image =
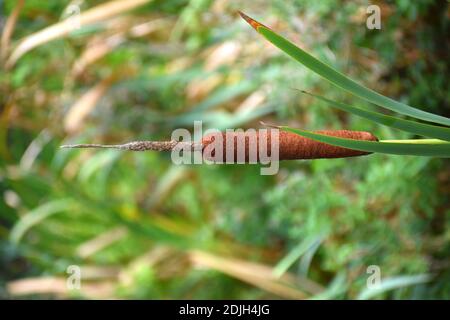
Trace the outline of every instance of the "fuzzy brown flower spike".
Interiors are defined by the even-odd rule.
[[[280,131],[277,129],[269,129],[266,131],[256,131],[256,139],[250,136],[249,131],[243,132],[232,132],[211,134],[204,136],[200,142],[154,141],[136,141],[118,145],[84,144],[66,145],[61,148],[112,148],[133,151],[164,151],[181,150],[202,151],[204,159],[213,160],[214,154],[207,154],[204,148],[211,147],[208,149],[221,150],[224,163],[227,157],[227,153],[234,152],[234,159],[237,159],[238,144],[242,143],[242,147],[245,153],[245,162],[249,162],[251,151],[256,152],[259,161],[260,148],[267,150],[267,154],[272,154],[272,146],[278,148],[279,160],[315,159],[328,158],[338,158],[359,156],[370,154],[367,152],[359,151],[335,146],[313,140],[290,132]],[[344,130],[323,130],[321,131],[314,131],[315,133],[349,139],[372,141],[378,141],[377,137],[368,132]],[[271,140],[274,136],[273,134],[278,134],[278,142],[273,144]]]

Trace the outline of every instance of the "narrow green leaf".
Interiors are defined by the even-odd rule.
[[[428,140],[427,143],[421,143],[419,139],[417,143],[410,141],[403,143],[404,142],[389,141],[391,142],[382,141],[378,142],[374,141],[357,140],[335,137],[319,134],[304,130],[291,128],[286,126],[281,126],[280,129],[298,134],[305,137],[325,143],[350,149],[371,152],[402,155],[430,156],[441,157],[450,157],[450,143],[440,140]]]
[[[265,26],[242,13],[241,15],[250,25],[270,42],[287,54],[293,58],[335,85],[365,100],[390,110],[416,118],[445,125],[450,126],[450,119],[442,116],[437,115],[415,108],[382,95],[370,89],[359,84],[333,68],[315,58],[286,39]]]
[[[349,284],[346,278],[346,274],[344,271],[340,271],[334,278],[328,286],[326,290],[320,293],[309,298],[307,299],[310,300],[328,300],[335,299],[340,296],[344,294],[348,288]]]
[[[366,300],[376,296],[387,291],[405,287],[408,286],[416,285],[428,282],[431,280],[431,275],[427,274],[418,274],[420,275],[406,276],[401,276],[390,278],[384,279],[381,284],[372,288],[368,288],[361,292],[357,299],[361,300]]]
[[[377,112],[369,111],[338,102],[333,101],[321,96],[303,91],[302,92],[325,102],[339,109],[359,116],[377,123],[408,132],[426,137],[428,137],[450,141],[450,128],[437,126],[408,120],[401,119],[396,117],[385,115]]]
[[[73,202],[69,199],[61,199],[48,202],[32,210],[23,216],[16,224],[12,229],[10,235],[10,241],[16,244],[19,243],[21,239],[28,230],[34,226],[38,224],[47,218],[54,214],[70,209]]]
[[[301,242],[288,253],[284,258],[280,260],[274,268],[273,273],[274,277],[280,278],[300,257],[310,249],[322,241],[323,235],[308,238]]]

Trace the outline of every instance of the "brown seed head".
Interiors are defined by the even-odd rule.
[[[216,133],[204,136],[202,140],[203,149],[210,145],[210,149],[221,150],[223,157],[222,161],[226,161],[227,153],[234,152],[234,159],[237,159],[238,143],[245,143],[245,161],[248,162],[252,151],[256,151],[257,158],[260,162],[260,148],[264,146],[267,156],[272,156],[272,141],[277,133],[279,134],[278,143],[274,140],[274,147],[278,147],[279,156],[279,160],[312,159],[353,157],[370,154],[369,152],[354,150],[331,145],[313,140],[290,132],[280,131],[276,129],[268,129],[267,135],[263,135],[258,131],[255,139],[247,132],[238,132],[220,133],[222,145],[220,145],[220,141],[216,142],[218,137]],[[342,130],[323,130],[321,131],[315,131],[315,133],[349,139],[372,141],[379,141],[376,137],[369,132]],[[204,154],[204,157],[209,160],[214,160],[215,153]]]

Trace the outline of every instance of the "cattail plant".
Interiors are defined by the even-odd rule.
[[[281,130],[279,146],[279,160],[333,158],[348,157],[364,155],[374,152],[391,154],[445,157],[450,157],[450,119],[445,117],[424,111],[394,100],[363,86],[312,56],[269,28],[246,15],[240,11],[241,17],[247,21],[258,33],[284,52],[299,62],[335,85],[367,101],[389,110],[420,120],[437,123],[431,124],[408,120],[358,108],[338,102],[304,91],[302,92],[325,102],[339,109],[359,116],[374,122],[431,139],[393,140],[380,140],[370,133],[346,130],[325,131],[310,131],[283,126],[274,126]],[[68,145],[62,147],[79,148],[115,148],[124,150],[141,151],[149,150],[160,151],[170,151],[176,148],[185,148],[204,151],[207,146],[214,142],[213,136],[206,136],[199,142],[155,141],[137,141],[119,145],[104,145],[90,144]],[[226,146],[227,139],[234,139],[233,146],[240,140],[245,141],[245,158],[248,162],[249,150],[253,145],[243,133],[238,133],[234,136],[223,135],[223,156],[227,154]],[[270,138],[258,136],[256,143],[256,151],[263,145],[270,145]]]
[[[179,142],[175,140],[167,141],[136,141],[118,145],[85,144],[69,145],[61,146],[64,148],[112,148],[133,151],[175,151],[183,149],[189,151],[201,151],[203,158],[210,160],[214,160],[216,155],[215,152],[220,149],[221,157],[220,162],[225,162],[230,153],[232,153],[232,159],[238,159],[238,151],[241,147],[243,151],[242,158],[247,164],[254,157],[256,161],[260,160],[261,149],[264,148],[267,155],[271,155],[277,147],[278,160],[316,159],[325,158],[339,158],[366,155],[370,153],[365,151],[353,150],[316,141],[298,135],[294,133],[283,131],[276,129],[268,129],[270,130],[227,132],[222,132],[205,135],[200,142]],[[317,134],[354,140],[375,141],[379,140],[369,132],[342,130],[324,130],[314,132]],[[212,153],[207,151],[212,149]],[[251,135],[254,131],[255,135]],[[276,137],[276,141],[272,140]]]
[[[391,127],[432,139],[393,140],[386,140],[372,141],[349,139],[345,137],[332,136],[300,129],[296,129],[286,126],[278,126],[282,130],[287,131],[325,143],[355,150],[392,154],[446,157],[450,157],[450,119],[445,117],[424,111],[394,100],[363,86],[312,56],[266,26],[240,12],[241,17],[245,20],[259,33],[266,39],[294,59],[340,88],[345,90],[358,97],[386,109],[417,119],[438,124],[434,125],[400,118],[358,108],[341,103],[332,101],[316,95],[311,95],[337,108],[365,118],[376,123]]]

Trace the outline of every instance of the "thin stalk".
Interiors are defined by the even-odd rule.
[[[446,141],[437,139],[407,139],[403,140],[381,140],[378,142],[395,143],[402,143],[421,144],[447,144],[450,142]]]
[[[173,140],[169,141],[135,141],[123,144],[114,145],[92,144],[83,144],[63,145],[59,148],[107,148],[124,150],[133,151],[161,151],[184,150],[192,150],[190,151],[202,150],[203,147],[201,143],[191,142],[180,142]]]

